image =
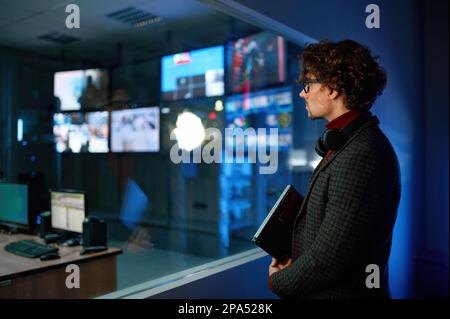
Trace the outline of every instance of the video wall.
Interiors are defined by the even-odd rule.
[[[109,151],[108,143],[109,127],[108,120],[109,116],[108,112],[89,112],[83,113],[79,112],[67,113],[60,113],[54,114],[53,121],[53,130],[57,152],[86,153],[104,153]]]
[[[106,153],[110,151],[115,152],[159,152],[159,107],[146,107],[142,108],[97,112],[80,112],[60,113],[54,114],[53,121],[53,129],[56,151],[62,153]],[[112,127],[110,140],[110,133],[110,127]],[[111,126],[109,121],[111,116]]]
[[[267,89],[285,83],[286,75],[286,44],[283,38],[267,32],[261,33],[232,41],[227,45],[217,46],[169,55],[161,58],[161,66],[159,99],[155,99],[155,91],[144,95],[138,88],[151,90],[155,86],[154,79],[158,80],[155,63],[142,63],[135,67],[120,67],[107,70],[95,69],[56,72],[54,76],[54,92],[58,113],[54,114],[53,129],[56,151],[61,153],[160,152],[160,107],[145,107],[146,99],[153,100],[146,105],[160,105],[212,97],[222,97],[226,100],[225,114],[227,126],[265,128],[275,127],[279,129],[279,147],[290,147],[292,138],[290,126],[292,103],[289,87],[277,91]],[[143,67],[149,67],[148,72],[153,77],[145,77]]]

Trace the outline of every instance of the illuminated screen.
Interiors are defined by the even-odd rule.
[[[111,152],[158,152],[160,148],[159,139],[160,130],[159,115],[159,107],[147,107],[141,108],[111,111]]]
[[[98,69],[89,69],[87,70],[81,70],[56,72],[54,76],[54,95],[57,100],[57,104],[60,111],[78,110],[88,108],[105,106],[108,102],[108,75],[107,71]]]
[[[82,224],[85,217],[85,193],[51,191],[51,220],[52,228],[59,230],[69,231],[71,232],[82,233]]]
[[[285,40],[281,37],[268,32],[263,32],[258,34],[240,39],[232,43],[228,58],[229,91],[233,93],[238,93],[249,92],[252,90],[264,88],[270,85],[284,82],[286,77],[285,66],[286,45]]]
[[[265,128],[268,135],[270,128],[278,128],[278,139],[268,139],[271,143],[277,141],[279,150],[288,149],[292,144],[292,116],[293,102],[291,88],[287,87],[285,88],[267,90],[246,94],[242,94],[228,97],[225,104],[225,116],[226,128],[240,128],[244,130],[248,128],[253,128],[257,132],[258,128]],[[233,140],[231,139],[225,142],[228,148],[233,148]],[[250,138],[247,143],[257,143]]]
[[[28,186],[26,185],[18,184],[0,183],[0,222],[7,222],[24,225],[28,225]]]
[[[53,130],[56,148],[57,152],[64,152],[79,153],[83,152],[96,153],[104,153],[109,151],[108,145],[109,127],[108,123],[109,113],[105,111],[103,112],[92,112],[82,113],[78,112],[70,113],[60,113],[54,114],[53,121]]]
[[[224,94],[224,46],[218,46],[167,56],[162,58],[162,76],[161,85],[163,96],[163,100],[167,101],[203,97],[220,96]]]

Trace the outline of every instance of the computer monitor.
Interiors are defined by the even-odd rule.
[[[82,225],[86,215],[86,195],[84,191],[70,190],[50,190],[51,214],[51,221],[52,227],[55,231],[76,234],[82,234],[83,230]]]
[[[266,88],[272,85],[284,83],[286,79],[286,41],[280,36],[267,32],[262,32],[257,34],[236,40],[230,44],[227,57],[228,62],[227,65],[228,74],[227,89],[229,93],[244,93],[260,89]]]
[[[57,100],[57,110],[62,111],[77,110],[89,108],[102,107],[108,103],[108,87],[109,78],[107,70],[97,69],[89,69],[85,70],[79,70],[56,72],[54,75],[54,95]]]
[[[159,107],[145,107],[143,108],[116,110],[111,112],[111,152],[159,152],[160,148],[160,112]]]
[[[28,219],[28,186],[21,184],[0,183],[0,224],[19,228],[28,229],[29,222]]]
[[[206,97],[220,96],[224,94],[224,46],[217,46],[166,56],[162,58],[161,71],[162,75],[161,82],[162,97],[164,101],[170,101]]]
[[[105,111],[99,112],[88,112],[84,113],[80,112],[60,113],[53,114],[53,130],[56,148],[57,152],[82,153],[105,153],[109,151],[108,141],[109,133],[109,112]]]

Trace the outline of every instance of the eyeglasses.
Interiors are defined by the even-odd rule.
[[[303,92],[303,89],[305,93],[308,93],[310,88],[310,84],[319,83],[321,82],[317,79],[305,79],[303,82],[298,82]]]

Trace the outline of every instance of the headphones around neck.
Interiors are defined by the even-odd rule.
[[[348,140],[352,134],[370,120],[375,124],[378,124],[379,122],[378,118],[369,111],[363,113],[345,127],[341,129],[333,128],[325,130],[316,142],[315,149],[316,153],[323,158],[329,150],[336,151],[340,149]]]

